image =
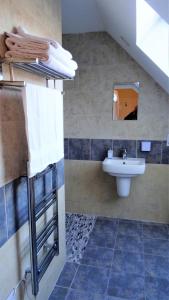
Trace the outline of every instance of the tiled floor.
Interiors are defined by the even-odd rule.
[[[97,218],[94,228],[90,235],[89,241],[83,256],[78,264],[76,263],[67,262],[62,272],[50,297],[50,300],[169,300],[169,225],[162,224],[146,223],[106,218]]]

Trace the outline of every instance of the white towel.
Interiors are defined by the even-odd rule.
[[[48,67],[56,71],[57,72],[67,76],[67,77],[74,78],[75,76],[75,71],[72,69],[71,69],[65,65],[57,59],[55,58],[51,55],[47,61],[41,61],[41,62],[43,65]]]
[[[60,47],[56,49],[57,48],[55,48],[51,45],[50,44],[49,51],[50,52],[48,52],[50,56],[52,55],[53,57],[57,59],[62,63],[69,68],[74,69],[72,70],[77,70],[78,68],[78,64],[74,60],[67,57]]]
[[[64,155],[63,144],[63,98],[60,91],[31,84],[27,84],[23,91],[23,100],[25,117],[27,140],[28,144],[29,156],[29,172],[28,176],[32,177],[39,172],[43,171],[49,164],[55,163],[62,159]]]

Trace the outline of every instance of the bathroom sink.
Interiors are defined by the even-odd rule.
[[[105,159],[102,164],[103,170],[104,171],[108,173],[112,176],[131,177],[133,177],[139,175],[144,174],[145,170],[145,159],[143,158],[130,158],[124,159],[116,157],[111,158],[113,159],[105,158]]]
[[[116,177],[117,189],[117,194],[121,197],[128,197],[128,196],[130,192],[131,181],[131,177],[144,174],[145,170],[145,159],[143,158],[128,158],[124,159],[116,157],[110,158],[112,159],[106,158],[102,163],[102,167],[104,172],[108,173],[109,175],[114,176]]]

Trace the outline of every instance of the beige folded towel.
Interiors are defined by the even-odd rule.
[[[24,49],[33,50],[31,49],[40,50],[48,50],[49,48],[49,44],[48,42],[36,41],[29,38],[22,37],[16,34],[10,33],[6,33],[7,39],[6,37],[5,43],[8,49],[11,50],[15,50],[19,51]]]
[[[20,26],[19,26],[15,28],[16,34],[20,35],[20,36],[28,38],[32,40],[37,41],[45,42],[49,43],[56,48],[61,47],[61,45],[56,41],[52,39],[48,38],[39,37],[32,35],[28,33],[27,32],[25,29]]]
[[[64,65],[72,70],[76,70],[78,67],[76,62],[71,59],[69,59],[61,47],[57,48],[53,47],[49,42],[43,41],[38,41],[30,38],[24,37],[22,37],[16,34],[10,33],[6,33],[7,37],[5,41],[6,44],[9,50],[5,53],[5,57],[7,58],[28,59],[34,59],[38,58],[43,61],[45,61],[49,60],[50,56],[52,56],[56,59],[58,60]]]
[[[30,34],[26,32],[26,30],[20,26],[19,26],[15,28],[16,33],[21,36],[27,38],[31,39],[33,42],[33,40],[36,41],[46,42],[53,46],[53,47],[57,49],[58,48],[64,52],[65,57],[69,58],[67,59],[72,59],[72,55],[69,51],[65,49],[56,41],[52,39],[48,38],[38,37]]]
[[[7,50],[7,48],[5,44],[5,34],[0,34],[0,58],[4,58],[5,57],[5,53]]]
[[[20,61],[28,59],[29,60],[38,58],[43,61],[44,61],[48,60],[49,56],[48,54],[42,51],[33,50],[35,51],[28,50],[24,50],[20,51],[16,50],[10,50],[6,52],[5,55],[6,58],[12,58],[20,60]]]

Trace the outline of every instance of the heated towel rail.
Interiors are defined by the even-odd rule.
[[[40,281],[46,271],[54,256],[59,255],[59,234],[58,211],[58,204],[57,189],[58,185],[57,180],[57,175],[56,164],[51,164],[42,172],[37,174],[31,178],[27,177],[28,193],[28,202],[29,224],[30,253],[31,264],[30,269],[26,270],[26,273],[31,273],[32,293],[35,297],[38,294]],[[71,78],[58,73],[51,69],[46,67],[37,59],[33,61],[26,60],[21,62],[16,60],[0,60],[0,71],[3,63],[7,63],[9,65],[10,75],[10,81],[0,80],[0,88],[22,88],[26,85],[25,81],[14,81],[13,66],[39,75],[42,77],[46,78],[46,84],[48,87],[48,80],[53,79],[55,88],[55,80],[59,79],[64,80],[70,80]],[[49,192],[45,192],[41,198],[42,199],[37,199],[36,194],[36,182],[41,178],[45,178],[50,171],[52,174],[52,188]],[[48,221],[47,215],[49,211],[52,216]],[[48,187],[44,187],[44,191],[46,191]],[[41,226],[42,222],[44,226]]]
[[[59,255],[59,237],[58,214],[58,200],[57,195],[56,164],[48,166],[48,168],[31,178],[28,178],[28,189],[29,211],[30,249],[31,267],[31,271],[32,291],[33,295],[37,296],[39,289],[39,283],[44,274],[55,255]],[[36,183],[38,179],[43,179],[44,185],[44,191],[46,190],[45,183],[45,179],[49,172],[52,174],[52,189],[48,192],[43,194],[41,199],[36,199]],[[46,223],[42,229],[40,225],[39,226],[41,229],[37,233],[37,223],[41,221]],[[46,220],[47,213],[51,208],[53,212],[49,220]],[[52,236],[52,243],[47,240]]]

